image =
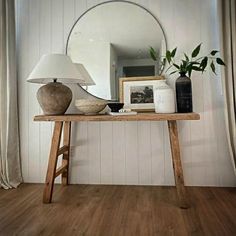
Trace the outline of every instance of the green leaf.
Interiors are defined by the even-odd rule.
[[[216,54],[216,53],[220,52],[216,50],[212,50],[210,54],[213,56],[217,55]]]
[[[150,51],[150,55],[153,60],[156,61],[157,61],[157,59],[155,55],[156,54],[152,54],[154,53]]]
[[[191,77],[192,69],[190,69],[189,71],[188,69],[188,73],[189,79]]]
[[[182,68],[185,69],[186,69],[187,65],[188,62],[184,60],[182,60]]]
[[[189,62],[193,65],[200,65],[200,62],[192,61],[194,62]]]
[[[156,53],[155,49],[151,46],[150,46],[149,50],[153,52],[154,53]]]
[[[166,52],[166,58],[169,64],[171,61],[171,53],[168,49]]]
[[[189,58],[186,54],[185,52],[184,55],[186,59],[186,61],[189,61]]]
[[[216,58],[216,60],[217,64],[222,65],[226,66],[225,65],[225,64],[221,58]]]
[[[164,58],[161,63],[163,66],[164,66],[166,62],[166,58]]]
[[[210,65],[211,68],[213,73],[216,74],[214,62],[213,64],[213,60]]]
[[[152,47],[150,47],[149,51],[151,58],[155,61],[157,61],[157,57],[156,54],[157,54],[154,48]]]
[[[165,72],[169,71],[173,66],[174,65],[170,65],[166,70]]]
[[[201,44],[200,44],[193,50],[192,55],[193,58],[197,56],[199,54],[201,46]]]
[[[169,74],[171,75],[177,72],[178,70],[174,71]]]
[[[198,71],[202,71],[202,69],[201,68],[196,66],[192,66],[192,70]]]
[[[191,64],[193,63],[188,63],[190,64],[186,65],[186,69],[187,71],[191,70],[193,65]]]
[[[177,64],[173,63],[173,64],[177,69],[181,69],[180,68]]]
[[[200,66],[202,70],[202,73],[204,71],[207,65],[208,59],[208,57],[204,57],[200,64]]]
[[[177,49],[177,46],[176,48],[172,50],[171,55],[171,57],[174,57],[176,53]]]

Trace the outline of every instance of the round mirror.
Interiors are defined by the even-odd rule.
[[[160,75],[163,69],[159,61],[153,61],[150,56],[149,51],[151,45],[161,56],[166,50],[166,39],[162,27],[155,17],[146,9],[134,3],[123,1],[113,1],[99,4],[89,9],[76,21],[69,34],[66,48],[67,54],[71,57],[72,61],[81,67],[83,64],[83,70],[89,82],[80,85],[91,94],[99,98],[110,100],[118,100],[119,96],[119,79],[122,77],[128,77],[149,76]]]

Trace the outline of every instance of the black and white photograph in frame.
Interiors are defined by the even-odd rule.
[[[165,79],[161,76],[149,76],[145,77],[132,77],[120,78],[120,102],[123,102],[125,108],[130,109],[137,111],[154,111],[154,90],[158,83],[161,79]]]
[[[152,85],[148,85],[146,86],[131,86],[130,89],[130,98],[131,104],[149,103],[153,103],[153,87]]]

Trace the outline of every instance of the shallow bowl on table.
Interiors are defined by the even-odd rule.
[[[102,111],[106,106],[107,105],[107,101],[103,100],[93,99],[79,99],[75,101],[75,104],[76,108],[84,114],[87,115],[95,115]]]
[[[119,112],[119,110],[123,108],[124,104],[124,103],[115,102],[111,102],[107,104],[108,106],[111,110],[111,112]]]

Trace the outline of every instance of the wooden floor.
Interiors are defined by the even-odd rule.
[[[7,190],[0,189],[0,235],[6,236],[17,235],[63,235],[67,236],[74,235],[94,235],[108,236],[117,235],[124,236],[141,235],[145,236],[152,235],[217,235],[221,236],[226,235],[236,235],[236,188],[209,188],[189,187],[188,192],[191,202],[195,202],[189,210],[183,210],[177,207],[175,187],[126,186],[74,185],[63,187],[56,185],[54,194],[53,203],[46,205],[41,203],[43,186],[39,184],[24,184],[15,190]]]

